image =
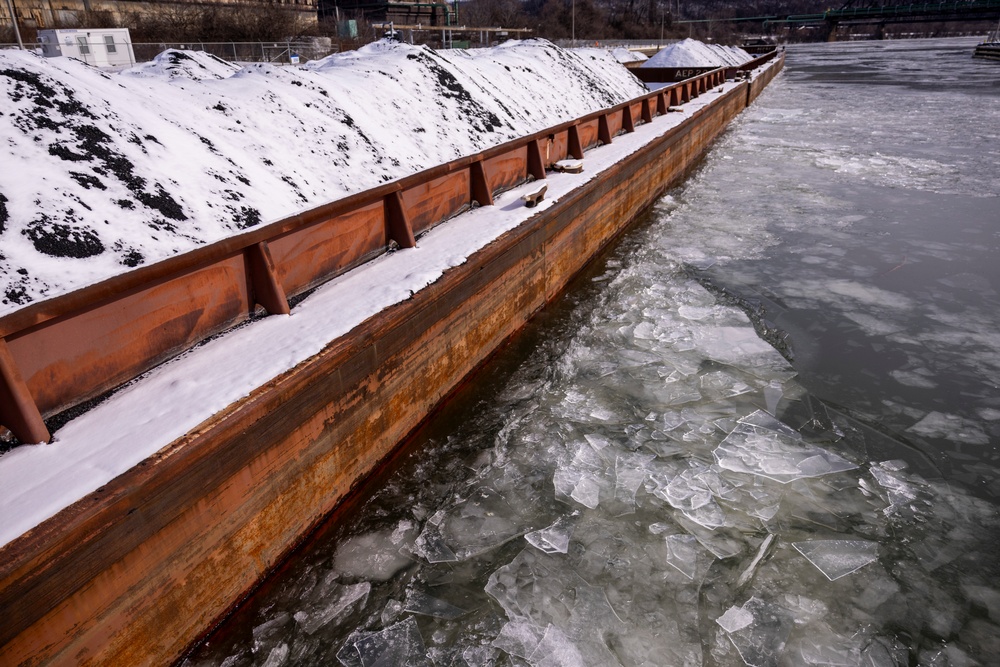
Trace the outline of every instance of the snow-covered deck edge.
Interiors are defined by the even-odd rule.
[[[567,155],[580,158],[585,148],[610,141],[611,136],[691,98],[724,80],[721,69],[483,152],[442,165],[295,216],[19,310],[0,319],[0,388],[13,398],[0,406],[0,422],[26,443],[50,439],[43,419],[124,383],[196,343],[247,319],[258,303],[272,313],[288,314],[287,299],[384,251],[390,241],[409,248],[414,236],[475,202],[489,205],[492,191],[521,182],[527,176],[544,179],[544,169]]]
[[[429,231],[414,249],[385,255],[322,286],[286,316],[272,316],[227,333],[159,367],[90,412],[64,426],[50,445],[20,448],[0,458],[0,504],[5,518],[0,533],[5,565],[0,572],[0,597],[11,610],[31,586],[42,585],[49,542],[58,540],[57,530],[67,525],[79,530],[96,510],[110,502],[100,496],[101,488],[122,474],[169,459],[235,411],[234,405],[250,401],[344,341],[366,321],[440,281],[454,267],[460,267],[492,244],[517,233],[528,221],[546,216],[572,200],[619,163],[696,119],[721,98],[732,99],[736,88],[748,87],[739,109],[747,103],[752,88],[743,83],[727,83],[681,106],[684,113],[662,115],[586,155],[583,174],[548,174],[546,199],[533,209],[525,209],[519,196],[536,185],[523,185],[496,197],[494,206],[463,214]],[[8,642],[38,619],[18,612],[4,635],[0,658],[12,647]],[[756,79],[766,84],[783,61],[760,68]],[[264,562],[254,576],[260,576],[271,564]],[[23,576],[30,585],[16,586]]]

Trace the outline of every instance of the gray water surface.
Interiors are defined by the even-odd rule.
[[[488,365],[346,512],[327,526],[191,657],[190,665],[533,665],[544,666],[669,665],[991,665],[1000,653],[1000,387],[1000,69],[971,59],[972,39],[799,46],[790,51],[786,70],[720,140],[696,176],[669,196]]]

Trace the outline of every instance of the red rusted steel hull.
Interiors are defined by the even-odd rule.
[[[588,184],[494,241],[415,296],[372,317],[304,363],[265,385],[113,481],[0,550],[0,606],[6,614],[0,629],[0,664],[164,664],[176,659],[249,590],[467,376],[561,290],[579,270],[667,188],[679,181],[696,163],[711,142],[746,105],[750,86],[742,84]],[[447,216],[433,192],[456,204],[470,200],[478,177],[499,188],[529,174],[532,151],[545,165],[573,147],[575,131],[597,140],[599,118],[586,133],[575,123],[535,137],[512,150],[435,171],[426,188],[395,187],[376,191],[374,200],[358,196],[348,209],[333,205],[243,245],[235,243],[205,262],[184,267],[265,265],[246,270],[271,274],[270,287],[246,287],[248,274],[231,282],[245,286],[217,300],[226,319],[252,303],[246,294],[270,290],[270,300],[307,289],[314,279],[284,266],[289,258],[307,257],[337,271],[370,255],[386,242],[390,205],[410,205],[400,213],[408,225],[428,226]],[[242,261],[249,247],[258,253],[256,262]],[[481,163],[480,176],[466,166]],[[108,307],[103,301],[83,312]]]

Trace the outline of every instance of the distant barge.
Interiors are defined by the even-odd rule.
[[[973,57],[994,60],[1000,60],[1000,41],[995,40],[993,41],[985,41],[976,46]]]
[[[1000,23],[998,23],[997,29],[991,33],[975,48],[973,57],[994,60],[1000,60]]]
[[[501,192],[540,178],[566,158],[583,159],[601,173],[561,192],[549,185],[550,201],[410,298],[379,312],[304,362],[257,389],[128,471],[0,549],[0,664],[167,664],[178,659],[268,574],[296,545],[469,375],[565,287],[568,281],[640,214],[693,169],[713,141],[782,69],[785,55],[772,52],[744,66],[753,76],[727,81],[725,69],[717,69],[573,121],[128,274],[0,319],[0,423],[28,442],[49,437],[41,417],[123,381],[255,312],[288,313],[290,298],[398,246],[402,258],[423,231],[471,207],[491,205]],[[82,339],[104,341],[99,349],[81,349]]]

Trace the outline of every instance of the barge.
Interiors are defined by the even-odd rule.
[[[175,661],[265,577],[325,516],[495,350],[559,293],[570,279],[656,199],[693,169],[712,142],[782,69],[783,54],[771,54],[746,65],[750,80],[727,80],[724,68],[710,71],[627,102],[84,289],[2,318],[0,350],[0,421],[26,442],[49,438],[43,415],[115,386],[204,339],[264,313],[272,314],[244,327],[247,359],[279,353],[285,326],[315,298],[337,308],[339,288],[355,275],[382,276],[386,290],[419,268],[420,251],[468,245],[468,252],[426,286],[373,311],[344,333],[319,317],[314,326],[329,333],[320,350],[220,409],[110,481],[0,548],[0,602],[7,620],[0,632],[0,664],[163,664]],[[583,173],[554,173],[551,168],[565,159],[584,160]],[[535,194],[543,178],[547,186],[543,200],[527,210],[521,196]],[[250,346],[263,329],[272,330],[263,347]],[[294,296],[313,294],[293,311]]]

